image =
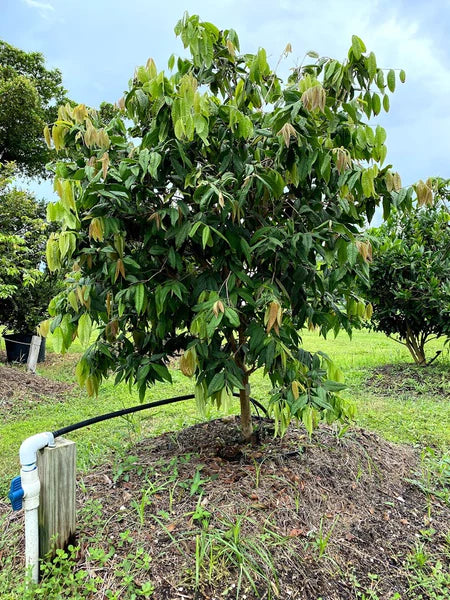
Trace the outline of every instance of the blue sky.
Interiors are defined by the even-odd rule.
[[[271,64],[275,65],[287,42],[291,43],[294,51],[278,70],[282,76],[301,59],[307,50],[316,50],[321,55],[344,59],[353,34],[357,34],[376,55],[381,67],[402,68],[406,71],[406,83],[398,87],[391,99],[391,111],[377,119],[387,130],[388,162],[392,163],[406,185],[435,174],[450,179],[450,115],[449,111],[450,85],[450,0],[409,1],[395,0],[318,0],[314,2],[298,0],[226,0],[214,1],[92,0],[0,0],[0,38],[27,51],[40,51],[46,56],[48,66],[60,68],[71,98],[95,107],[103,100],[114,102],[121,96],[136,66],[153,56],[159,69],[166,67],[170,53],[183,54],[183,48],[172,29],[185,10],[224,28],[234,28],[239,34],[242,51],[255,52],[260,45],[267,49]],[[48,195],[49,186],[43,186],[40,192]]]

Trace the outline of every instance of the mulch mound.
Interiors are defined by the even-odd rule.
[[[418,398],[425,394],[434,396],[437,401],[448,401],[450,398],[450,372],[447,364],[436,363],[427,367],[421,367],[410,364],[398,363],[396,364],[387,364],[373,369],[369,377],[365,383],[367,390],[379,396],[389,397],[393,394],[405,394],[412,398]]]
[[[18,414],[31,407],[42,400],[50,398],[59,398],[73,388],[73,385],[48,379],[41,376],[26,372],[26,366],[8,366],[0,364],[0,418],[5,421],[13,418],[17,418]]]
[[[147,440],[132,448],[129,455],[122,455],[84,476],[78,498],[81,521],[79,567],[104,579],[104,590],[94,597],[103,599],[108,589],[124,593],[121,565],[140,548],[152,557],[148,570],[134,576],[134,584],[150,580],[155,586],[153,598],[160,600],[264,599],[343,600],[355,598],[355,586],[362,591],[376,588],[377,599],[391,598],[397,591],[401,598],[408,598],[408,582],[404,562],[424,528],[435,530],[433,542],[439,546],[444,540],[450,512],[438,498],[427,499],[419,489],[407,481],[418,467],[418,458],[414,448],[390,444],[374,434],[361,429],[353,429],[340,439],[332,427],[322,426],[310,439],[303,429],[291,427],[283,439],[274,438],[272,424],[268,419],[260,419],[259,444],[254,446],[241,444],[237,418],[217,420]],[[110,552],[107,563],[98,564],[91,552],[93,538],[97,546]],[[253,583],[245,574],[245,568],[249,569]]]

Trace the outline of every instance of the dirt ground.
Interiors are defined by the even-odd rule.
[[[395,393],[418,398],[424,394],[433,395],[436,400],[447,402],[450,398],[450,375],[447,365],[437,363],[426,368],[420,367],[410,364],[401,363],[399,364],[387,364],[373,369],[365,384],[368,390],[380,396],[389,396]]]
[[[25,365],[21,366],[11,366],[6,363],[4,353],[0,353],[0,419],[5,422],[12,418],[17,418],[19,413],[25,411],[34,405],[45,399],[62,397],[69,390],[74,386],[61,382],[57,382],[35,374],[27,373]]]

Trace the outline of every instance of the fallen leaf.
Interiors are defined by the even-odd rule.
[[[288,537],[297,537],[301,535],[304,535],[304,531],[305,530],[301,529],[293,528],[295,529],[291,529],[288,534]]]

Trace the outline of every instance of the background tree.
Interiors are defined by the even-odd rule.
[[[0,161],[4,162],[15,161],[18,170],[23,174],[29,176],[46,176],[45,165],[51,158],[51,153],[45,143],[42,132],[45,123],[54,121],[57,114],[57,106],[64,101],[65,91],[62,85],[62,77],[59,69],[47,70],[42,54],[35,52],[27,53],[0,40]]]
[[[77,368],[78,381],[94,394],[102,378],[114,371],[117,380],[136,384],[143,399],[147,386],[158,380],[171,380],[166,361],[176,352],[182,352],[181,371],[195,377],[198,402],[213,399],[219,403],[236,389],[240,394],[243,437],[251,437],[249,376],[262,367],[273,382],[271,405],[276,423],[284,429],[292,416],[302,420],[310,432],[319,419],[333,420],[349,413],[339,395],[341,374],[324,355],[303,351],[298,331],[306,325],[318,327],[323,335],[351,327],[367,310],[353,290],[356,277],[367,277],[369,245],[356,242],[356,235],[381,200],[387,213],[393,199],[397,205],[410,204],[411,194],[400,189],[399,177],[382,164],[386,155],[385,130],[365,121],[390,106],[387,92],[395,89],[396,73],[378,68],[375,57],[355,35],[346,60],[342,62],[310,53],[311,63],[297,68],[285,86],[267,64],[265,50],[240,56],[238,34],[185,15],[175,28],[192,58],[169,58],[170,75],[158,70],[152,59],[137,69],[129,91],[119,103],[121,114],[104,127],[97,114],[82,105],[63,108],[52,130],[52,140],[62,155],[69,152],[78,159],[55,165],[55,186],[61,200],[49,206],[49,217],[61,223],[61,233],[52,236],[47,247],[48,263],[53,270],[66,261],[75,263],[66,291],[51,303],[51,328],[61,349],[67,349],[75,335],[88,345],[92,324],[97,326],[98,339],[88,347]]]
[[[436,179],[416,185],[418,203],[412,211],[403,213],[395,211],[381,227],[370,232],[373,245],[373,262],[370,269],[370,278],[365,297],[373,304],[372,327],[384,333],[407,346],[416,364],[425,366],[427,362],[425,352],[426,343],[441,336],[450,338],[450,214],[448,202],[450,195],[449,180]]]
[[[45,267],[45,248],[47,239],[51,229],[45,219],[46,209],[45,203],[37,200],[33,194],[14,187],[14,164],[0,169],[0,324],[11,330],[27,333],[34,332],[36,326],[46,316],[48,303],[58,288],[56,276],[49,274]]]

